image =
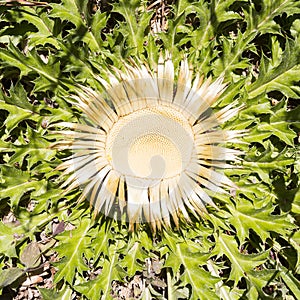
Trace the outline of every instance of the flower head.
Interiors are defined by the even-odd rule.
[[[118,207],[120,213],[126,210],[131,229],[135,223],[149,222],[153,230],[160,229],[162,225],[171,226],[171,218],[177,227],[180,217],[190,220],[189,212],[198,215],[204,212],[206,204],[215,205],[206,191],[207,189],[217,193],[225,193],[227,188],[236,186],[225,175],[216,170],[229,167],[228,161],[236,161],[241,151],[224,147],[227,142],[236,142],[243,132],[219,130],[219,124],[227,121],[238,112],[239,108],[230,105],[213,114],[211,106],[225,89],[222,76],[213,82],[210,78],[206,80],[198,75],[194,77],[185,58],[181,63],[178,74],[174,74],[174,68],[170,55],[160,56],[157,68],[153,73],[145,64],[139,63],[125,64],[125,72],[113,68],[107,79],[98,78],[106,93],[98,93],[90,88],[81,86],[81,92],[73,97],[73,101],[86,115],[87,124],[62,122],[56,125],[71,129],[59,131],[67,138],[54,144],[59,149],[72,149],[74,154],[58,167],[70,176],[62,185],[68,192],[83,185],[81,199],[87,198],[96,210],[112,216]]]

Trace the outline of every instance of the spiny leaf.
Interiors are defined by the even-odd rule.
[[[129,243],[122,249],[121,249],[120,253],[126,253],[125,257],[124,257],[120,263],[121,267],[125,269],[127,273],[130,277],[134,276],[137,271],[141,271],[143,270],[143,266],[141,263],[145,261],[149,254],[144,250],[143,251],[144,243],[148,243],[147,242],[148,237],[144,234],[141,234],[141,238],[136,238],[130,239]]]
[[[0,49],[0,57],[2,68],[7,66],[16,67],[20,70],[20,77],[27,75],[31,72],[33,72],[47,79],[50,85],[57,84],[59,75],[59,63],[52,64],[48,64],[42,61],[42,60],[34,50],[29,52],[25,55],[16,47],[11,43],[10,43],[6,49]]]
[[[277,272],[277,270],[273,269],[265,269],[263,270],[257,270],[251,271],[247,274],[249,278],[251,283],[251,287],[248,293],[249,297],[249,299],[256,299],[260,296],[263,300],[264,299],[268,298],[268,295],[264,292],[264,288],[268,285],[274,276]]]
[[[12,167],[1,165],[0,168],[0,182],[1,194],[0,199],[10,198],[9,202],[11,207],[15,208],[17,207],[22,196],[26,193],[34,191],[34,195],[40,195],[45,191],[46,183],[44,180],[39,181],[35,180],[32,180],[29,172],[22,171]],[[15,187],[18,186],[18,188]]]
[[[248,24],[248,30],[251,31],[257,30],[263,34],[268,33],[272,33],[276,34],[279,32],[280,26],[274,21],[274,17],[279,15],[283,13],[287,13],[289,15],[299,12],[299,2],[294,0],[290,1],[291,0],[276,0],[274,1],[270,0],[266,0],[261,2],[259,7],[259,11],[256,10],[253,4],[250,7],[250,15],[246,13],[246,20]]]
[[[109,255],[109,241],[114,238],[114,236],[111,231],[106,228],[107,227],[103,225],[96,228],[91,228],[90,233],[93,238],[93,249],[95,256],[95,257],[99,257],[103,255]]]
[[[271,183],[270,176],[270,170],[279,170],[284,172],[287,166],[293,164],[295,160],[293,156],[290,152],[288,148],[283,149],[280,153],[276,153],[273,144],[268,141],[265,144],[266,149],[261,153],[258,152],[257,149],[254,149],[249,152],[246,159],[243,163],[244,167],[249,167],[250,172],[256,172],[265,183]]]
[[[21,108],[16,105],[8,104],[0,100],[1,109],[5,110],[9,112],[9,114],[5,121],[3,125],[5,125],[8,131],[10,131],[15,128],[18,124],[20,122],[27,119],[30,119],[34,121],[38,121],[40,118],[40,116],[36,114],[29,110]]]
[[[269,254],[268,251],[255,254],[243,254],[239,251],[237,243],[233,237],[225,234],[221,233],[216,237],[216,245],[213,251],[219,258],[222,255],[226,255],[231,263],[231,269],[229,279],[234,281],[234,286],[236,286],[242,277],[250,280],[247,274],[251,272],[254,274],[253,271],[256,267],[263,264],[266,260]]]
[[[244,1],[227,0],[225,1],[214,1],[211,6],[205,1],[200,1],[200,3],[195,4],[184,7],[184,10],[187,15],[192,13],[196,13],[202,25],[198,29],[193,31],[191,37],[192,45],[197,49],[205,48],[209,45],[211,40],[215,38],[217,29],[219,24],[223,22],[237,20],[241,19],[241,16],[237,13],[230,9],[230,7],[233,3],[242,2]]]
[[[241,243],[245,241],[245,239],[249,237],[249,230],[251,229],[255,231],[264,243],[270,235],[270,231],[276,232],[282,236],[287,236],[291,231],[294,227],[292,223],[288,221],[286,214],[280,215],[273,215],[274,207],[270,201],[266,206],[259,209],[255,209],[248,201],[240,199],[236,206],[236,208],[230,207],[231,216],[228,221],[235,227],[237,231],[237,235]]]
[[[266,58],[262,58],[260,73],[258,78],[253,84],[248,87],[249,97],[252,98],[262,93],[276,90],[281,92],[288,97],[297,97],[298,93],[293,92],[293,87],[296,82],[300,80],[299,64],[300,62],[300,48],[298,44],[294,41],[288,40],[286,43],[286,48],[283,54],[281,62],[277,67],[273,68],[270,66],[268,61]]]
[[[184,283],[190,283],[192,287],[192,293],[191,297],[198,297],[201,299],[207,299],[208,296],[210,300],[211,299],[219,299],[213,291],[214,290],[214,286],[220,279],[213,276],[202,268],[202,265],[205,265],[207,261],[211,254],[201,253],[196,244],[189,241],[179,241],[175,240],[171,235],[166,235],[168,243],[171,247],[171,251],[169,255],[166,260],[165,267],[170,267],[174,270],[179,270],[181,264],[186,269],[181,277]]]
[[[105,257],[99,264],[102,268],[101,274],[96,279],[83,284],[79,284],[74,286],[75,290],[76,290],[83,294],[89,299],[112,299],[111,292],[111,284],[113,280],[121,280],[126,273],[120,266],[118,261],[119,257],[118,250],[122,241],[116,241],[116,243],[110,245],[108,257]]]
[[[0,152],[15,152],[12,156],[7,159],[7,163],[11,166],[17,165],[22,166],[26,160],[28,172],[32,168],[31,167],[42,160],[49,161],[56,155],[56,151],[48,147],[52,144],[45,139],[36,131],[27,126],[27,131],[25,136],[20,135],[18,141],[13,144],[12,143],[4,142],[0,141]]]
[[[119,256],[117,252],[118,247],[118,243],[117,241],[116,245],[111,247],[110,250],[110,254],[107,261],[107,259],[105,259],[105,260],[102,266],[103,266],[102,275],[103,276],[100,284],[99,285],[103,293],[102,295],[102,299],[109,299],[111,296],[111,284],[113,280],[120,280],[125,277],[126,272],[120,268],[118,260]]]
[[[249,62],[246,58],[242,58],[243,51],[253,50],[253,44],[249,43],[250,39],[254,38],[254,34],[253,34],[247,38],[239,31],[235,38],[223,38],[222,47],[223,47],[222,56],[213,63],[215,70],[216,77],[217,76],[225,73],[227,75],[231,74],[233,70],[240,69],[247,69],[249,66]]]
[[[58,253],[61,260],[55,264],[60,270],[56,273],[55,280],[56,283],[62,280],[62,279],[66,281],[71,284],[73,284],[74,279],[76,272],[82,274],[83,271],[87,271],[88,267],[84,261],[84,254],[87,259],[91,256],[90,243],[88,232],[91,224],[91,220],[87,217],[83,217],[78,223],[76,229],[69,231],[65,231],[57,236],[55,237],[59,242],[57,247],[55,249]]]
[[[299,281],[292,273],[292,272],[284,267],[281,267],[282,269],[280,273],[281,277],[282,278],[284,282],[292,292],[296,298],[297,299],[299,299],[300,295],[300,286]]]
[[[22,7],[22,9],[18,9],[12,10],[6,14],[6,19],[4,16],[4,20],[10,22],[15,19],[17,25],[24,27],[24,25],[28,23],[33,25],[35,30],[29,30],[25,33],[28,38],[28,45],[30,50],[35,47],[39,45],[45,45],[46,43],[53,46],[58,49],[60,48],[59,43],[56,39],[54,35],[54,31],[55,21],[50,19],[48,13],[39,11],[31,7]],[[3,34],[7,33],[8,38],[9,37],[8,30]],[[17,26],[14,27],[18,28]]]
[[[297,273],[299,273],[300,271],[300,231],[298,231],[293,234],[293,235],[289,240],[291,244],[297,251],[297,260],[295,268]]]
[[[125,22],[120,22],[118,32],[122,33],[123,36],[130,51],[131,55],[135,55],[142,52],[143,48],[143,44],[145,39],[145,34],[146,30],[149,26],[149,22],[152,14],[151,12],[147,12],[145,7],[141,6],[141,1],[133,0],[128,1],[120,0],[119,3],[115,3],[113,6],[113,12],[118,13],[125,19]],[[139,9],[139,16],[138,18],[137,11]]]
[[[296,214],[300,214],[300,188],[298,185],[296,192],[295,190],[294,198],[292,204],[292,212]]]
[[[66,20],[72,22],[78,29],[81,25],[85,26],[84,20],[86,16],[87,12],[87,0],[82,1],[76,0],[63,0],[61,4],[51,3],[52,10],[51,12],[51,16],[53,17],[57,17],[63,20]]]
[[[14,227],[6,225],[1,221],[0,222],[0,233],[1,231],[0,240],[0,254],[4,254],[10,257],[17,257],[16,248],[15,250],[16,244],[16,238],[15,240],[14,234],[19,234],[23,233],[22,229],[19,227]]]
[[[72,286],[75,290],[83,295],[88,299],[104,299],[106,298],[101,297],[101,295],[103,291],[103,278],[101,273],[96,279],[90,280],[87,282],[86,282]],[[106,299],[112,299],[111,295],[109,294],[107,294],[107,298]]]
[[[50,4],[52,8],[51,17],[56,17],[66,21],[71,22],[75,25],[76,29],[73,31],[71,30],[72,37],[76,40],[81,40],[87,44],[91,51],[97,52],[101,52],[103,42],[101,38],[101,31],[106,24],[106,14],[102,14],[97,12],[93,18],[90,17],[87,8],[87,0],[82,1],[78,0],[63,0],[61,5],[56,3]]]
[[[63,300],[67,300],[71,299],[73,291],[69,286],[65,285],[63,285],[63,286],[59,292],[54,291],[56,290],[45,288],[38,288],[44,300],[59,299]]]
[[[38,108],[34,106],[30,103],[23,85],[22,84],[18,82],[17,84],[13,85],[12,84],[9,90],[8,89],[9,95],[5,94],[1,89],[0,92],[0,99],[6,103],[12,105],[14,105],[25,110],[30,111],[33,113],[39,110],[38,109]],[[1,107],[2,109],[2,104]]]

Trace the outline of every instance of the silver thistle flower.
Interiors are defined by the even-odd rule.
[[[189,211],[197,216],[206,211],[205,204],[215,205],[205,188],[217,193],[225,193],[227,188],[234,188],[235,184],[223,174],[214,170],[231,167],[226,161],[237,161],[241,151],[224,147],[227,142],[237,142],[244,131],[219,130],[219,125],[236,115],[239,109],[232,104],[213,114],[210,107],[225,89],[222,76],[212,83],[210,79],[205,80],[197,74],[194,79],[186,58],[181,62],[178,75],[175,82],[174,67],[170,56],[160,57],[156,71],[152,73],[145,64],[139,63],[125,64],[125,72],[113,68],[113,73],[108,74],[109,80],[98,79],[106,90],[106,94],[100,94],[87,87],[81,86],[82,91],[73,97],[74,103],[85,113],[90,125],[64,122],[54,125],[70,129],[58,131],[66,138],[53,146],[59,149],[72,149],[74,154],[57,168],[66,171],[62,174],[71,174],[62,186],[68,192],[82,185],[83,190],[80,200],[87,198],[97,211],[112,216],[115,212],[115,206],[119,207],[121,214],[125,206],[131,230],[135,223],[149,222],[153,230],[160,229],[162,225],[171,226],[171,217],[178,228],[180,216],[190,221]]]

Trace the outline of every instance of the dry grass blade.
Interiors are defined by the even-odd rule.
[[[16,0],[7,0],[5,1],[0,1],[0,6],[14,7],[15,6],[27,6],[31,7],[36,6],[47,6],[50,4],[47,2],[32,1]]]

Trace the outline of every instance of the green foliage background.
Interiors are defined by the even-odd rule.
[[[56,252],[57,256],[54,288],[39,287],[43,299],[71,299],[75,294],[82,299],[111,299],[113,294],[112,283],[127,284],[137,273],[144,281],[143,299],[300,299],[300,234],[299,230],[300,196],[299,188],[300,76],[300,2],[291,0],[236,0],[164,1],[165,15],[158,8],[158,4],[147,10],[151,2],[135,0],[105,1],[57,0],[43,6],[5,6],[6,1],[0,1],[0,137],[0,285],[2,293],[18,289],[17,279],[31,272]],[[216,105],[215,110],[235,101],[246,106],[234,119],[222,126],[231,129],[250,129],[245,144],[239,147],[246,152],[241,167],[226,171],[227,175],[240,186],[235,195],[214,195],[219,210],[208,207],[210,215],[189,225],[183,223],[180,231],[165,230],[153,235],[146,224],[130,235],[126,223],[118,223],[100,216],[95,218],[87,203],[76,204],[79,190],[62,197],[57,178],[60,174],[55,168],[70,153],[53,151],[48,146],[58,138],[48,127],[58,121],[79,121],[80,111],[68,103],[68,94],[76,92],[76,82],[102,90],[93,75],[98,74],[104,77],[111,64],[122,69],[122,61],[130,57],[137,57],[154,67],[161,49],[171,51],[176,68],[186,54],[196,71],[215,78],[223,73],[229,86]],[[72,230],[53,231],[53,220],[72,226]],[[86,274],[98,268],[101,274],[88,281]],[[149,273],[148,263],[158,262],[159,267],[155,272]],[[154,32],[155,21],[164,24],[162,31]],[[13,222],[4,221],[11,211],[16,218]]]

